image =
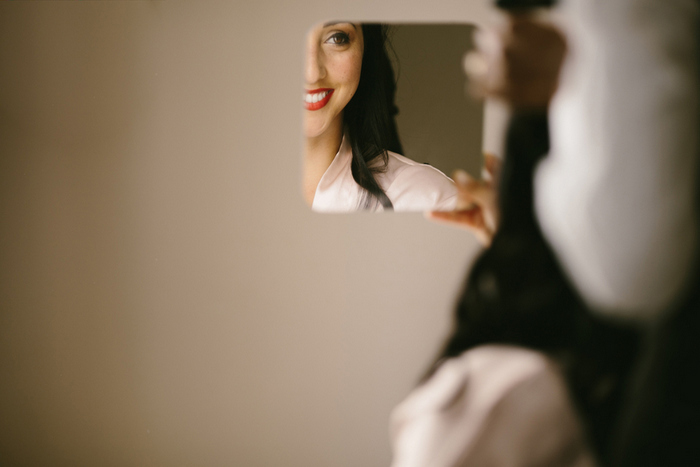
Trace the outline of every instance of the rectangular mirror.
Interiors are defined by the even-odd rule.
[[[386,24],[334,21],[315,25],[307,35],[305,48],[303,107],[302,192],[305,200],[316,212],[391,211],[404,212],[434,210],[453,210],[457,191],[448,175],[458,167],[478,175],[482,164],[483,103],[468,96],[466,78],[462,65],[465,54],[473,49],[475,26],[466,24]]]

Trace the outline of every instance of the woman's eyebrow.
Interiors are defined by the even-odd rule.
[[[357,28],[355,24],[350,22],[338,21],[334,22],[330,22],[326,23],[323,24],[324,29],[325,27],[329,27],[338,24],[350,24],[356,31],[357,29]]]

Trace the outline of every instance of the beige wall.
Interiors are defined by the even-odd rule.
[[[399,111],[396,119],[405,155],[420,162],[428,163],[449,175],[458,167],[478,176],[482,165],[482,126],[484,115],[483,102],[467,97],[467,81],[462,65],[465,54],[473,48],[474,26],[465,24],[396,24],[391,30],[391,43],[397,59],[394,65],[398,79],[396,101]]]
[[[342,18],[382,21],[471,21],[483,17],[482,2],[362,1],[294,2],[1,2],[0,7],[0,436],[0,465],[131,465],[336,466],[384,466],[391,459],[386,426],[390,409],[409,391],[448,329],[451,305],[477,244],[466,234],[426,222],[420,214],[335,216],[311,214],[299,196],[302,47],[306,28],[323,19]]]

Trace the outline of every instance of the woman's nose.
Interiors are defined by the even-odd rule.
[[[326,72],[321,50],[316,44],[309,44],[307,47],[307,51],[305,71],[305,79],[307,84],[314,84],[321,80],[325,77]]]

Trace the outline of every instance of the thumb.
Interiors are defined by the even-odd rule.
[[[484,166],[485,172],[489,181],[497,182],[500,175],[501,170],[503,161],[498,157],[492,153],[484,153]]]
[[[457,201],[456,210],[463,210],[472,209],[475,207],[482,207],[486,204],[490,203],[493,195],[493,190],[487,183],[475,179],[463,170],[456,170],[453,174],[457,189]]]

